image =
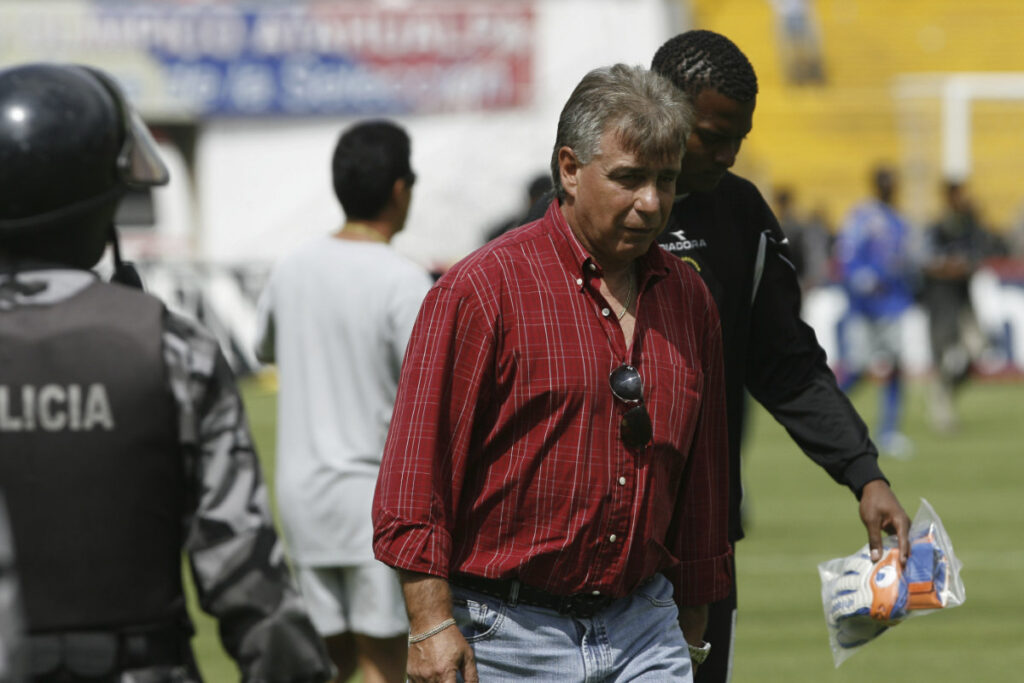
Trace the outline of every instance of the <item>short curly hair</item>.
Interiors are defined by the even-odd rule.
[[[738,102],[748,102],[754,100],[758,92],[757,77],[749,60],[733,42],[721,34],[706,30],[692,30],[677,35],[662,45],[653,57],[651,69],[666,77],[694,99],[705,89],[711,88]]]

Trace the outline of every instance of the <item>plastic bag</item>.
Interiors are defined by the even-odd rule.
[[[818,565],[824,614],[836,667],[870,641],[904,620],[962,604],[965,598],[964,588],[960,575],[962,564],[954,554],[952,544],[938,516],[928,502],[922,499],[909,531],[911,550],[905,569],[900,567],[898,556],[898,541],[896,535],[883,538],[882,557],[878,562],[871,562],[867,543],[853,555],[824,562]]]

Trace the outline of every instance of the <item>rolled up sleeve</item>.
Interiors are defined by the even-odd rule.
[[[452,558],[452,531],[466,469],[477,407],[485,404],[493,381],[494,333],[474,295],[441,282],[428,293],[414,327],[403,362],[393,418],[384,450],[373,506],[374,548],[376,558],[392,567],[447,578]]]

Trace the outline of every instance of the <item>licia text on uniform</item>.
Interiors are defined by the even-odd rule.
[[[37,386],[26,384],[16,388],[0,384],[0,432],[41,431],[55,432],[72,431],[112,430],[115,424],[107,390],[103,384],[94,383],[84,387],[78,384],[61,385],[47,384]]]

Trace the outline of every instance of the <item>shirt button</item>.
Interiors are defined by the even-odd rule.
[[[625,485],[626,481],[626,479],[624,476],[620,476],[618,480],[619,485]]]
[[[589,269],[592,271],[596,271],[597,269],[597,268],[596,264],[592,263],[589,264]]]
[[[583,283],[584,282],[582,278],[577,278],[576,280],[576,284],[580,287]]]
[[[607,308],[603,308],[601,312],[603,316],[608,317],[611,313],[610,309],[606,307]]]
[[[618,537],[614,534],[611,534],[609,537],[608,541],[612,543],[616,542],[617,538]]]
[[[593,592],[592,590],[592,595],[597,596],[598,596],[602,593],[598,590],[594,590]]]

